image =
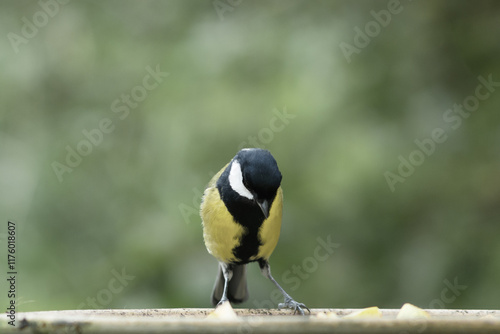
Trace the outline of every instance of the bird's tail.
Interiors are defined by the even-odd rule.
[[[233,274],[231,279],[228,284],[228,288],[227,295],[230,302],[235,303],[241,303],[247,300],[249,296],[248,291],[246,277],[246,265],[245,264],[241,265],[233,265]],[[219,269],[212,294],[212,304],[216,306],[222,297],[224,286],[225,281],[221,267],[219,264]]]

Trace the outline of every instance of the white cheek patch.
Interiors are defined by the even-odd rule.
[[[229,183],[231,188],[235,191],[241,196],[245,197],[251,200],[254,198],[251,192],[247,189],[243,183],[243,178],[240,163],[236,160],[234,160],[231,166],[231,169],[229,175]]]

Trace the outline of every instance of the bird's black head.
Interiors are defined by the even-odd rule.
[[[228,167],[226,173],[228,185],[232,192],[237,197],[232,200],[242,203],[247,203],[250,205],[258,206],[267,219],[270,209],[281,183],[282,176],[278,168],[276,161],[269,151],[262,149],[252,148],[250,149],[243,149],[237,153]],[[227,198],[226,205],[231,199]]]
[[[248,190],[256,197],[256,200],[272,200],[276,194],[277,190],[281,184],[282,176],[280,172],[276,161],[269,151],[262,149],[252,148],[254,149],[244,149],[238,152],[234,159],[238,161],[241,167],[243,178],[243,183]]]

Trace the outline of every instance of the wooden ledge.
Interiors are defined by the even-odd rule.
[[[204,333],[325,333],[329,332],[340,333],[456,333],[500,333],[500,310],[425,310],[430,314],[430,318],[405,320],[395,319],[399,309],[383,309],[381,318],[341,318],[360,309],[312,309],[310,315],[305,316],[293,315],[289,310],[261,309],[234,309],[238,317],[232,319],[206,318],[214,309],[181,308],[183,309],[134,309],[112,310],[81,310],[59,311],[29,312],[16,314],[16,327],[9,326],[5,318],[0,320],[0,333],[7,333]],[[318,317],[319,313],[335,312],[340,317]]]

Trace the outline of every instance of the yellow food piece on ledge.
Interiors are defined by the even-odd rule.
[[[430,317],[429,313],[424,310],[409,303],[405,303],[401,308],[396,318],[397,319],[411,319],[424,318],[428,318]]]
[[[216,307],[216,309],[210,313],[207,317],[210,318],[215,318],[222,319],[226,320],[237,319],[237,315],[236,314],[231,306],[230,302],[226,302]]]
[[[378,307],[371,307],[363,309],[362,309],[345,316],[344,318],[371,318],[382,317],[382,313]]]

